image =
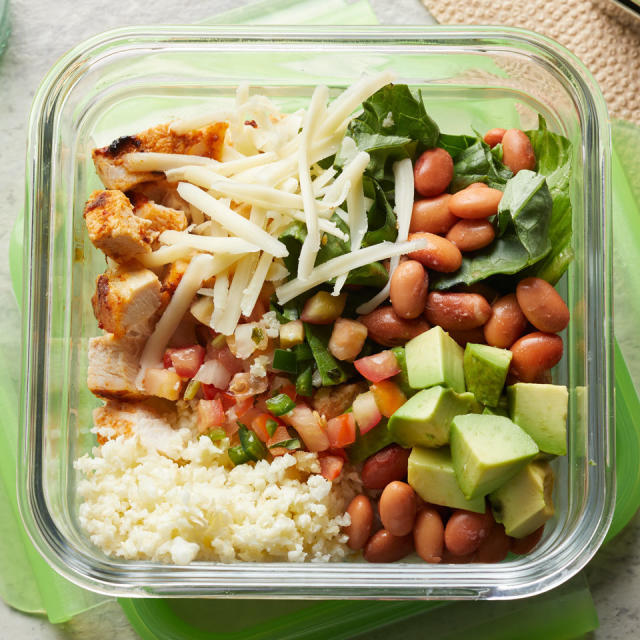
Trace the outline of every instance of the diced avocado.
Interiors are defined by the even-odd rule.
[[[466,388],[474,394],[479,402],[492,407],[497,406],[502,393],[512,356],[512,351],[481,344],[467,343],[464,353],[464,372]]]
[[[554,480],[553,471],[547,462],[537,461],[528,464],[513,478],[489,495],[495,520],[503,524],[508,535],[517,538],[522,538],[532,533],[542,526],[554,513],[552,495]]]
[[[509,417],[508,406],[508,400],[506,395],[502,395],[499,400],[497,405],[495,407],[491,407],[485,406],[482,413],[485,415],[497,415],[505,417]]]
[[[405,348],[408,378],[410,386],[415,389],[422,389],[438,385],[447,386],[460,393],[465,391],[463,364],[463,349],[441,327],[436,326],[407,342]]]
[[[480,413],[481,406],[472,394],[467,392],[459,394],[449,388],[436,386],[418,392],[399,408],[391,417],[389,421],[389,428],[395,440],[407,448],[416,445],[431,447],[439,447],[449,442],[449,428],[452,419],[457,415],[473,412]]]
[[[562,455],[567,454],[567,430],[568,392],[566,386],[549,384],[517,383],[507,388],[510,415],[511,419],[530,435],[537,443],[541,451],[551,454]]]
[[[398,386],[407,398],[415,394],[416,390],[409,385],[406,360],[406,355],[404,347],[397,346],[391,349],[395,356],[397,363],[401,370],[400,373],[396,374],[392,379]]]
[[[469,414],[454,417],[451,424],[450,439],[452,460],[458,482],[463,493],[468,500],[483,496],[496,489],[512,477],[540,451],[533,439],[509,419],[499,416]]]
[[[381,449],[394,442],[393,436],[389,430],[386,419],[383,419],[380,423],[364,435],[358,434],[355,443],[347,447],[348,456],[351,462],[356,463],[362,462]]]
[[[463,509],[480,513],[485,513],[485,501],[483,497],[468,501],[464,496],[457,482],[449,449],[445,447],[437,449],[418,447],[413,447],[408,462],[408,482],[423,500],[430,503],[455,508]]]

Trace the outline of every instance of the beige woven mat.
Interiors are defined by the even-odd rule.
[[[441,24],[497,24],[531,29],[554,39],[564,45],[579,57],[591,71],[602,89],[612,117],[624,119],[640,124],[640,20],[609,7],[610,0],[530,0],[516,4],[510,0],[421,0],[426,7]]]

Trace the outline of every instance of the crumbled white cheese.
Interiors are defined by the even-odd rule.
[[[253,361],[250,366],[249,373],[253,376],[257,378],[266,377],[267,373],[267,367],[271,364],[271,360],[267,355],[261,355],[256,357]]]
[[[382,127],[385,128],[391,128],[395,123],[392,112],[390,110],[387,115],[385,117],[382,122]]]

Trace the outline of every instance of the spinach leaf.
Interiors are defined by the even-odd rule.
[[[328,326],[312,325],[305,323],[305,336],[320,374],[323,386],[331,386],[339,384],[347,380],[349,376],[347,372],[336,359],[332,356],[327,347],[331,334],[332,328]]]
[[[345,137],[354,140],[356,151],[366,151],[371,157],[366,174],[380,180],[390,171],[389,162],[408,157],[413,158],[417,152],[436,146],[439,134],[439,130],[435,122],[427,115],[420,92],[417,97],[406,84],[390,84],[380,89],[363,103],[363,113],[349,123]],[[343,142],[333,165],[340,168],[349,161],[354,152],[353,145]]]
[[[492,152],[491,148],[478,136],[473,143],[460,151],[454,156],[454,177],[450,186],[450,191],[455,193],[474,182],[484,182],[493,188],[504,189],[504,185],[514,175]],[[464,136],[466,143],[471,136]]]
[[[510,222],[514,226],[516,235],[529,255],[531,264],[538,261],[550,251],[551,247],[548,237],[548,230],[550,215],[552,207],[552,198],[544,176],[528,170],[522,170],[507,183],[498,211],[498,226],[501,232]],[[503,222],[506,218],[507,223]]]
[[[373,201],[367,213],[368,221],[368,230],[363,239],[362,243],[363,247],[370,246],[385,241],[395,241],[397,237],[397,220],[390,203],[388,195],[383,189],[379,182],[365,175],[363,178],[364,195]]]
[[[477,142],[477,136],[462,134],[464,135],[457,135],[441,133],[438,139],[437,146],[445,150],[455,159],[457,155]]]
[[[446,289],[459,284],[472,284],[498,274],[515,274],[540,261],[551,249],[548,232],[552,206],[552,199],[544,177],[531,171],[522,170],[515,177],[508,181],[501,201],[497,218],[499,236],[491,245],[479,251],[465,255],[460,269],[455,273],[436,276],[432,286],[436,290]]]
[[[295,221],[284,230],[279,238],[285,245],[290,253],[284,259],[285,265],[293,277],[297,276],[297,271],[300,251],[306,235],[306,228],[303,222]],[[388,272],[381,263],[375,262],[350,271],[345,284],[361,285],[379,288],[384,287],[388,279]],[[351,252],[349,243],[328,234],[323,234],[322,245],[318,253],[315,264],[319,265],[333,258]],[[388,227],[388,220],[381,228],[368,233],[370,244],[389,239],[394,240],[397,234],[395,227],[395,217],[391,211],[392,221],[392,231]],[[344,232],[348,234],[348,227],[337,214],[330,219]],[[330,280],[328,284],[333,284],[334,280]],[[373,206],[377,206],[375,200]]]
[[[569,193],[571,168],[571,143],[563,136],[550,132],[543,117],[539,115],[539,126],[537,130],[526,132],[532,143],[537,162],[537,170],[546,176],[553,203],[548,235],[552,248],[548,255],[531,270],[531,275],[535,275],[555,284],[567,269],[574,255],[571,245],[572,227],[572,213]]]

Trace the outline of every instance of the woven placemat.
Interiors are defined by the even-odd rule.
[[[425,6],[441,24],[501,25],[527,28],[557,40],[580,58],[591,71],[602,89],[611,117],[625,119],[640,125],[640,20],[621,11],[616,13],[610,10],[610,0],[602,0],[591,2],[587,0],[531,0],[527,2],[515,3],[510,0],[421,0]]]

